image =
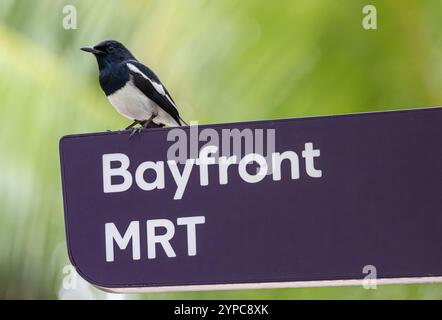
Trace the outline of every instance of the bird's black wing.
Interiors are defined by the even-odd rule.
[[[127,66],[129,71],[133,78],[134,85],[166,112],[176,121],[178,125],[181,125],[183,121],[181,119],[175,104],[173,100],[169,94],[156,75],[149,68],[137,61],[132,60],[127,62]]]

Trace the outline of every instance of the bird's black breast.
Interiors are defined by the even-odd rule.
[[[126,64],[119,64],[117,65],[110,65],[100,71],[99,78],[100,85],[103,90],[107,96],[111,95],[111,94],[125,86],[125,85],[130,79],[130,75],[127,68]]]

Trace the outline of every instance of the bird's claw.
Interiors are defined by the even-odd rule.
[[[135,127],[133,128],[132,129],[132,133],[131,131],[130,137],[134,136],[136,133],[141,134],[141,133],[143,129],[142,127]]]

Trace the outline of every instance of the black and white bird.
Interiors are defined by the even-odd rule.
[[[166,89],[152,70],[138,61],[124,45],[114,40],[106,40],[91,48],[81,48],[81,50],[94,54],[97,60],[99,71],[99,82],[102,89],[105,93],[110,102],[119,113],[129,119],[134,121],[131,125],[126,128],[126,131],[139,123],[143,128],[158,127],[173,127],[187,124],[181,118],[178,112],[176,104]]]

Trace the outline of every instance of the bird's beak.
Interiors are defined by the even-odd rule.
[[[94,48],[84,47],[79,50],[81,50],[86,52],[93,53],[95,55],[100,55],[104,53],[105,52],[96,49]]]

